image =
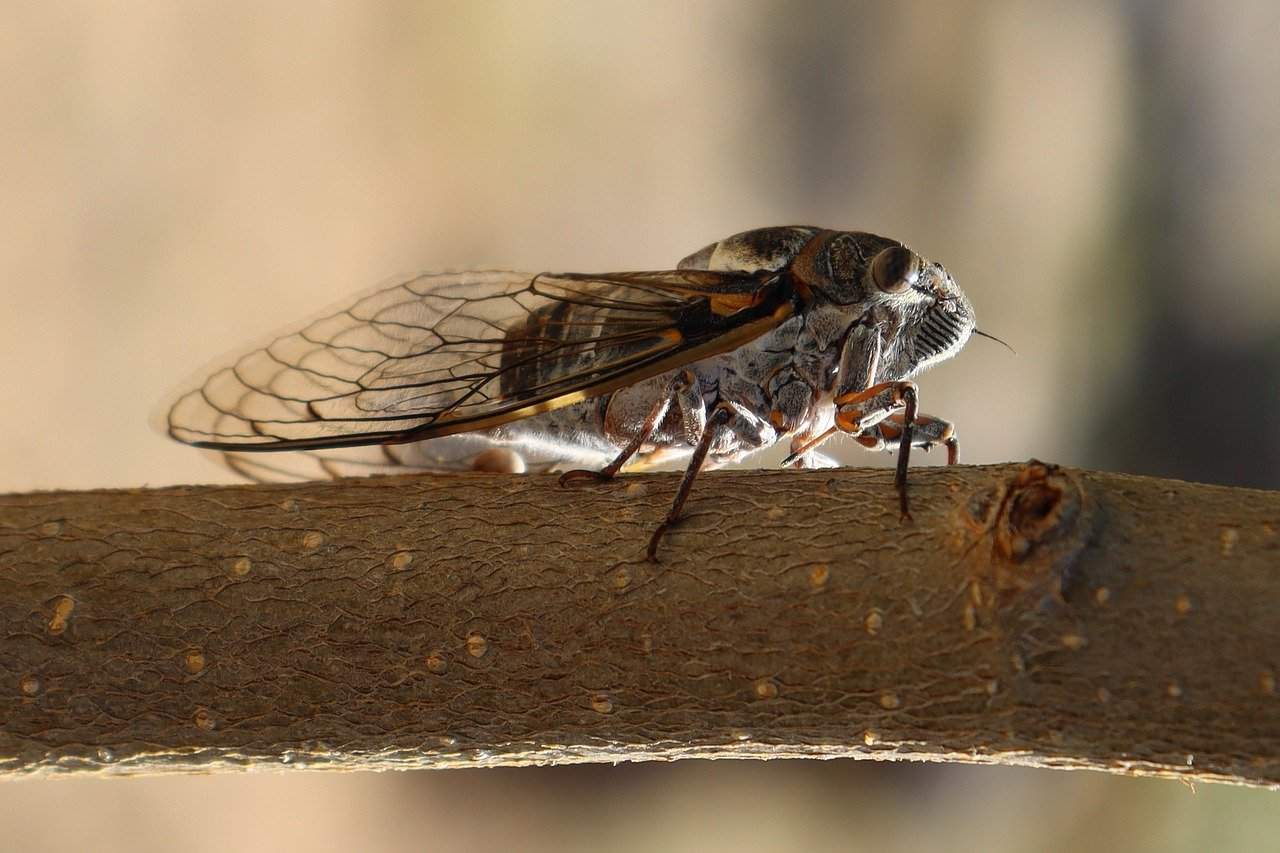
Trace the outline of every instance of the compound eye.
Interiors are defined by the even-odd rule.
[[[919,279],[921,268],[921,259],[916,253],[903,246],[893,246],[880,251],[871,261],[870,272],[874,284],[882,292],[894,294],[902,293],[913,286]]]

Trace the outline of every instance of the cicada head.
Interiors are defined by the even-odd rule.
[[[806,302],[811,326],[838,324],[841,330],[822,329],[821,338],[841,336],[852,323],[869,322],[882,328],[884,349],[881,361],[885,373],[904,379],[956,354],[965,344],[976,326],[973,307],[945,268],[927,260],[898,241],[866,232],[825,230],[805,225],[748,230],[711,244],[681,261],[678,268],[746,272],[790,270]]]
[[[865,277],[882,295],[882,309],[897,328],[895,337],[898,353],[888,352],[904,379],[953,356],[965,345],[977,325],[972,305],[942,264],[927,261],[906,247],[886,247],[871,260]]]
[[[887,376],[891,372],[895,378],[906,378],[956,354],[968,340],[977,324],[972,305],[942,265],[928,261],[898,241],[865,232],[827,232],[816,235],[796,256],[792,269],[798,281],[816,303],[829,303],[844,308],[851,320],[876,325],[882,329],[884,350],[881,361]]]

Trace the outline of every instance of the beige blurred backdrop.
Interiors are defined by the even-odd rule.
[[[1009,341],[1017,356],[983,339],[921,379],[924,407],[958,422],[966,462],[1030,458],[1266,488],[1280,488],[1280,235],[1280,6],[1269,0],[1203,2],[646,2],[4,2],[0,13],[0,491],[232,481],[230,475],[148,427],[153,408],[177,384],[215,357],[367,286],[419,269],[489,266],[583,271],[666,267],[706,242],[761,224],[810,224],[884,232],[945,263],[976,304],[981,328]],[[1159,850],[1264,849],[1280,838],[1280,800],[1265,792],[1070,773],[837,762],[687,764],[370,775],[283,774],[129,780],[25,781],[0,785],[0,849],[190,850],[275,849],[1071,850],[1099,846]],[[887,464],[887,459],[846,450],[849,464]]]

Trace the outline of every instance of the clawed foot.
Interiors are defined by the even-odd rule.
[[[603,483],[613,479],[613,474],[606,471],[597,471],[585,469],[575,469],[564,472],[559,479],[559,486],[588,483],[595,484]]]
[[[909,502],[906,487],[906,482],[897,484],[900,507],[900,523],[904,524],[913,522],[913,518],[909,506]]]
[[[649,563],[659,563],[656,555],[659,544],[669,528],[674,522],[667,520],[662,523],[656,528],[649,541],[646,553],[646,558]]]

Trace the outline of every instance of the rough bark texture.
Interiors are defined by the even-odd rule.
[[[719,757],[835,756],[966,761],[1090,768],[1280,787],[1280,494],[1030,465],[913,470],[913,523],[900,522],[888,471],[728,472],[705,475],[654,565],[642,559],[648,534],[667,507],[677,475],[628,476],[606,486],[561,489],[552,477],[416,476],[288,486],[201,487],[0,496],[0,773],[181,770],[279,766],[395,768]]]

